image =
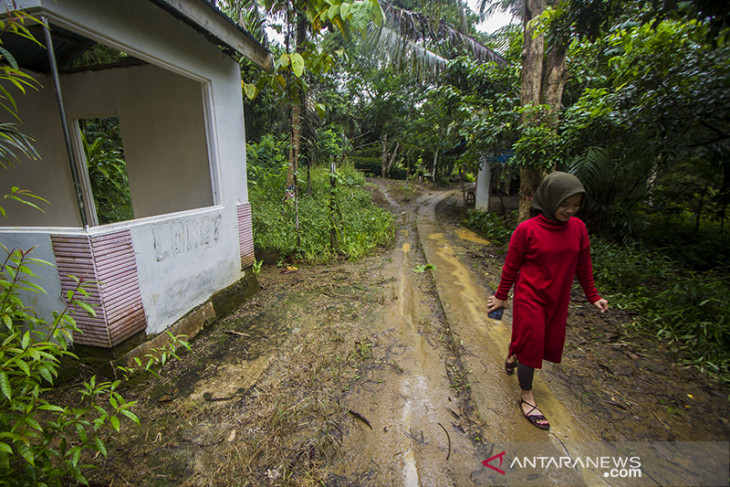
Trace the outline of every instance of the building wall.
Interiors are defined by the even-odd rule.
[[[490,160],[486,157],[481,157],[480,162],[481,166],[478,173],[475,191],[475,208],[482,211],[489,211],[489,204],[491,189],[491,165]]]
[[[234,225],[228,219],[229,212],[223,208],[218,207],[209,209],[156,219],[148,224],[132,227],[132,236],[136,253],[144,307],[147,311],[149,332],[156,333],[161,331],[192,308],[204,302],[215,292],[234,282],[242,276],[239,255],[234,250],[238,248],[238,235],[232,231]]]
[[[150,216],[214,205],[206,130],[203,84],[150,65],[75,74],[62,77],[61,82],[65,108],[73,136],[78,138],[78,119],[111,116],[118,117],[121,129],[130,190],[135,218]],[[30,92],[19,99],[21,117],[27,130],[39,141],[37,148],[41,156],[40,161],[24,161],[13,168],[5,177],[15,185],[30,190],[50,201],[43,214],[19,203],[8,207],[8,219],[3,223],[8,226],[81,226],[66,148],[62,133],[52,87],[47,79],[42,90]],[[77,157],[82,158],[80,140],[75,140]]]
[[[23,163],[2,178],[53,200],[47,215],[39,215],[20,208],[7,208],[10,218],[0,230],[0,242],[27,247],[38,245],[35,256],[54,262],[48,234],[96,234],[128,228],[131,232],[149,333],[158,333],[215,293],[242,278],[237,205],[247,204],[243,111],[238,64],[194,30],[146,0],[68,0],[41,2],[52,14],[50,21],[157,65],[64,76],[62,86],[69,117],[108,115],[119,116],[124,141],[136,220],[82,230],[65,152],[51,80],[43,79],[44,89],[19,101],[22,116],[32,133],[35,129],[44,158],[40,163]],[[58,309],[60,290],[57,276],[44,275],[39,284],[50,291],[46,301],[38,306],[44,311]]]
[[[58,228],[38,230],[18,228],[11,232],[4,228],[0,230],[0,243],[11,249],[33,249],[31,256],[56,264],[49,231],[55,236],[97,236],[124,229],[131,232],[139,279],[139,288],[147,319],[147,333],[153,334],[161,332],[193,308],[203,303],[213,294],[242,278],[237,225],[227,220],[228,210],[222,207],[210,208],[155,217],[123,224],[108,225],[87,230]],[[46,290],[47,294],[26,293],[23,298],[47,321],[53,311],[60,311],[65,307],[58,273],[54,267],[32,265],[31,269],[40,276],[36,282]],[[94,276],[77,276],[89,278]]]

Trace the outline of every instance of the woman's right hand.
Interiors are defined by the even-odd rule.
[[[487,304],[488,308],[488,312],[491,312],[497,309],[502,308],[507,308],[509,303],[507,300],[502,300],[497,298],[493,295],[488,298]]]

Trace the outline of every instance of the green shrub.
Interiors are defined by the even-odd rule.
[[[351,159],[356,169],[376,176],[380,176],[382,168],[382,161],[380,157],[351,156],[350,160]]]
[[[129,410],[134,402],[127,402],[117,391],[121,381],[97,383],[95,377],[84,383],[79,391],[81,398],[76,406],[62,406],[49,402],[44,394],[51,389],[58,374],[62,358],[77,358],[67,349],[73,332],[78,330],[68,310],[73,306],[94,314],[93,309],[82,300],[87,296],[83,281],[77,279],[77,287],[64,295],[66,306],[61,312],[55,312],[51,324],[39,318],[23,301],[23,295],[45,292],[32,280],[37,277],[32,266],[51,264],[31,256],[32,251],[10,250],[4,247],[6,256],[0,267],[0,388],[0,481],[10,485],[66,485],[70,479],[87,484],[82,472],[90,466],[80,462],[86,453],[107,455],[106,448],[98,433],[104,429],[120,430],[120,419],[126,417],[138,423],[137,417]]]
[[[654,216],[647,218],[648,224],[641,237],[642,241],[648,246],[659,247],[674,259],[693,269],[702,270],[708,270],[722,268],[730,272],[730,239],[717,222],[703,220],[700,229],[695,228],[695,215],[676,215],[670,219],[665,216]]]
[[[249,188],[255,187],[260,191],[264,191],[277,188],[266,187],[266,185],[275,185],[279,184],[281,177],[286,175],[288,160],[287,156],[288,150],[288,142],[284,136],[277,138],[271,134],[267,134],[262,137],[260,143],[251,143],[247,144],[247,176]],[[258,186],[264,185],[263,189]]]
[[[513,212],[507,219],[495,213],[472,209],[468,209],[466,219],[464,223],[473,230],[486,236],[486,238],[496,245],[505,245],[509,243],[509,240],[516,226],[516,216]]]

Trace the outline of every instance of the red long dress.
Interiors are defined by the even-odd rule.
[[[601,299],[594,285],[589,238],[584,224],[580,219],[573,217],[567,222],[560,222],[538,215],[520,224],[512,235],[499,287],[495,295],[499,300],[506,300],[514,283],[513,317],[510,355],[515,354],[519,362],[534,368],[541,368],[544,359],[558,364],[561,360],[565,337],[568,308],[573,279],[576,275],[588,300],[593,303]]]

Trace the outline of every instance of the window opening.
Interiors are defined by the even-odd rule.
[[[99,224],[106,224],[134,219],[133,210],[119,122],[118,117],[100,117],[96,118],[79,119],[79,126],[90,182],[95,207]]]

